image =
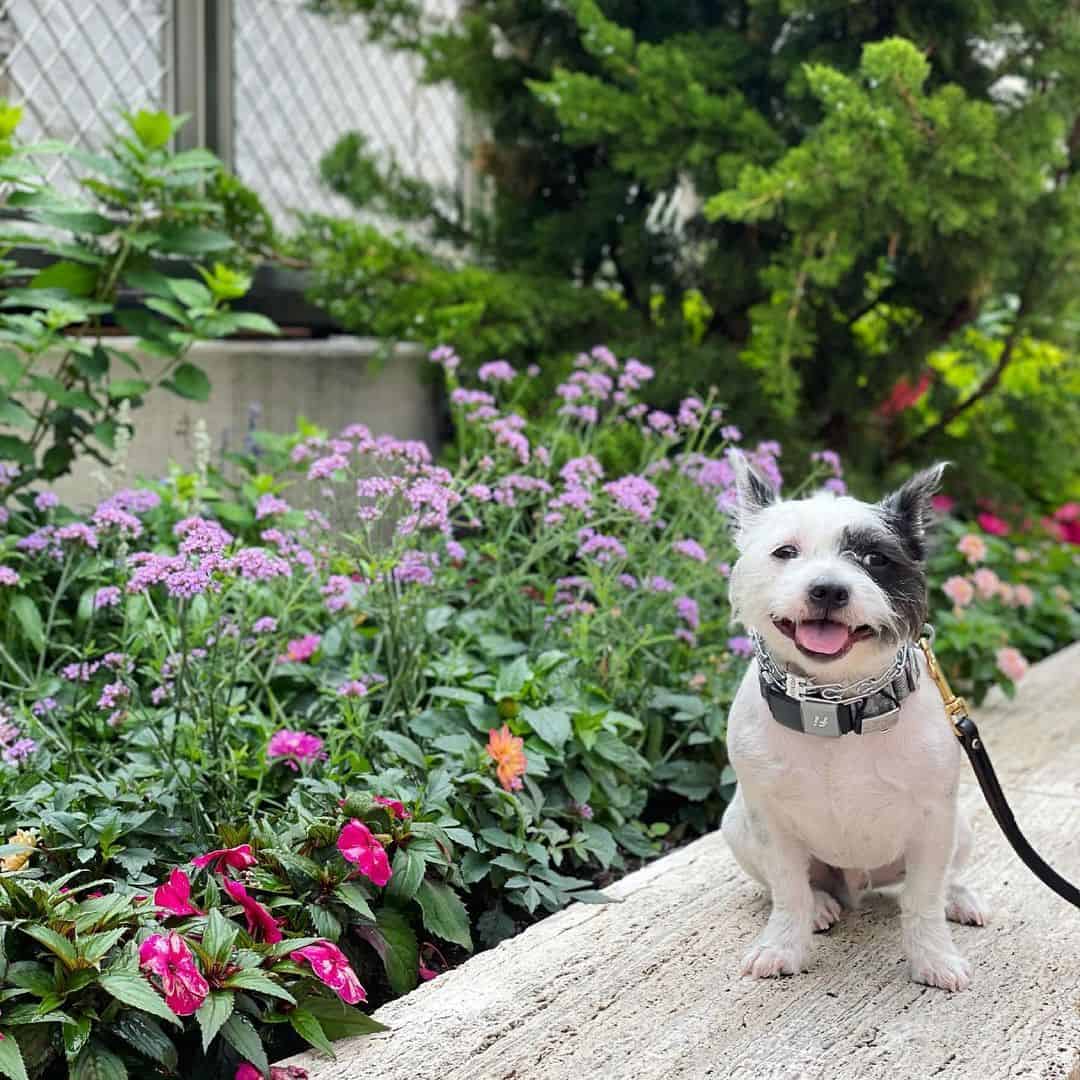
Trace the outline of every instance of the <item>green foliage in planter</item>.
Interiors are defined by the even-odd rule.
[[[162,361],[155,384],[183,397],[205,402],[211,388],[206,373],[185,357],[193,343],[244,331],[276,334],[275,325],[262,315],[228,310],[230,303],[246,294],[251,279],[240,267],[247,257],[228,230],[241,231],[246,241],[267,239],[251,197],[208,151],[197,149],[174,154],[169,145],[184,119],[145,111],[125,116],[125,125],[101,155],[50,143],[19,145],[14,136],[22,110],[2,102],[0,106],[0,178],[8,186],[4,205],[11,212],[0,235],[0,461],[5,491],[65,475],[77,455],[87,455],[106,465],[128,432],[130,414],[153,388],[133,351],[116,348],[103,330],[111,324],[137,337],[136,350]],[[68,166],[76,173],[77,195],[46,180],[42,167]],[[35,267],[16,257],[39,256]],[[140,306],[132,305],[133,292],[144,298]]]

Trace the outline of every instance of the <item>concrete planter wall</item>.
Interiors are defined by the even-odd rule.
[[[165,473],[171,460],[191,466],[193,430],[200,419],[206,422],[216,459],[224,449],[240,450],[253,419],[261,430],[292,432],[300,415],[334,433],[353,421],[368,424],[373,430],[425,441],[434,448],[439,436],[437,401],[433,388],[420,380],[426,353],[417,345],[399,345],[383,360],[378,340],[334,335],[322,340],[283,341],[265,340],[202,343],[194,347],[188,358],[205,369],[213,385],[210,400],[203,403],[182,399],[162,389],[148,393],[143,407],[132,413],[135,431],[128,462],[128,476],[154,478]],[[77,463],[74,473],[53,485],[60,496],[73,505],[88,504],[99,495],[92,476],[101,466],[86,460]],[[155,380],[165,365],[158,358],[141,356],[146,379]],[[118,348],[132,349],[133,340],[120,338],[109,341]]]

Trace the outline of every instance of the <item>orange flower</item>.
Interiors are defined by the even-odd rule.
[[[490,729],[488,743],[486,749],[489,756],[496,762],[498,779],[503,788],[508,791],[519,789],[523,786],[521,776],[526,772],[526,762],[523,739],[512,735],[505,723],[500,730]]]

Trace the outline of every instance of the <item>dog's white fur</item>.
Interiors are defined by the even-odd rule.
[[[728,717],[728,753],[739,782],[735,796],[724,816],[722,830],[742,869],[769,889],[773,907],[764,931],[743,962],[743,973],[759,977],[799,973],[810,960],[813,931],[827,929],[840,917],[842,905],[856,906],[860,889],[902,882],[901,915],[903,942],[913,980],[949,990],[963,990],[970,982],[970,967],[954,945],[945,919],[981,925],[987,920],[983,904],[955,878],[970,850],[971,830],[957,810],[957,786],[962,752],[945,719],[938,691],[923,670],[918,689],[903,702],[898,723],[887,732],[829,738],[794,732],[776,722],[761,696],[756,662],[745,675]],[[841,556],[839,538],[846,528],[882,527],[882,508],[827,493],[759,508],[747,487],[748,466],[736,460],[741,492],[737,540],[740,554],[731,578],[732,604],[738,620],[761,634],[775,661],[824,682],[845,682],[882,671],[895,657],[898,639],[887,631],[903,633],[888,595],[849,557]],[[851,601],[843,620],[854,626],[866,623],[887,633],[854,645],[846,656],[820,664],[807,657],[773,624],[773,618],[810,618],[806,601],[808,584],[823,574],[850,587]],[[784,544],[796,544],[800,557],[785,562],[771,554]]]

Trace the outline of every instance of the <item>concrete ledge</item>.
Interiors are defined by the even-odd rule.
[[[301,415],[334,433],[353,422],[366,423],[375,431],[437,444],[438,422],[434,390],[419,381],[427,353],[420,345],[400,344],[386,351],[386,342],[342,335],[323,339],[299,340],[230,340],[196,343],[186,358],[205,369],[213,387],[206,403],[185,400],[162,388],[148,392],[144,406],[131,414],[135,430],[129,453],[128,475],[131,480],[141,476],[152,479],[165,474],[171,461],[191,468],[195,423],[204,420],[211,439],[215,462],[225,450],[240,451],[251,426],[278,433],[291,433]],[[60,496],[76,506],[100,495],[91,479],[99,465],[84,457],[71,474],[53,485]],[[139,354],[143,378],[156,383],[167,364],[159,358]],[[107,339],[106,345],[130,352],[134,338]],[[113,360],[113,377],[135,376]]]
[[[962,800],[974,818],[978,848],[968,875],[992,906],[993,922],[986,928],[953,927],[957,943],[973,964],[973,989],[955,996],[910,983],[902,955],[896,899],[880,893],[818,940],[814,968],[802,977],[760,982],[737,977],[737,963],[767,918],[767,900],[738,869],[719,834],[710,835],[628,877],[609,890],[623,903],[601,907],[575,905],[376,1012],[391,1032],[339,1043],[336,1063],[310,1053],[294,1059],[316,1080],[578,1080],[585,1078],[858,1080],[1080,1078],[1080,914],[1051,893],[1021,865],[994,823],[971,776],[966,772]],[[1033,667],[1014,702],[998,699],[976,717],[1021,826],[1038,849],[1069,878],[1080,879],[1080,643]]]

